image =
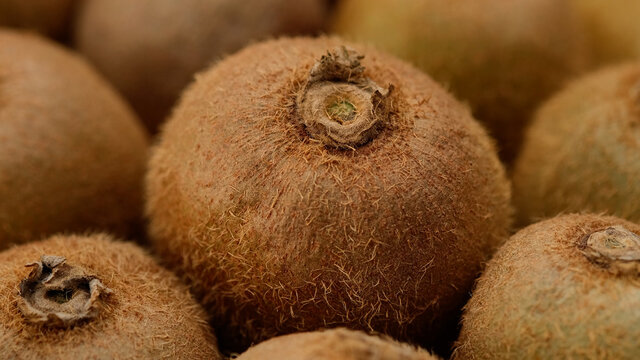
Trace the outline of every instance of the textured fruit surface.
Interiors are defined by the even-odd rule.
[[[99,234],[90,236],[55,236],[43,241],[17,246],[0,253],[0,354],[6,359],[221,359],[216,348],[216,342],[206,322],[205,312],[188,293],[188,289],[172,273],[156,264],[154,260],[141,249],[133,244],[115,241],[108,235]],[[26,278],[43,255],[50,255],[49,260],[53,259],[54,275],[68,276],[69,272],[82,273],[99,280],[108,294],[95,301],[102,303],[94,317],[78,322],[70,327],[63,327],[49,319],[39,322],[26,317],[19,289]],[[73,304],[83,293],[83,288],[76,288],[65,297],[56,296],[52,288],[40,298],[41,308],[60,309]],[[76,283],[72,280],[61,284],[61,290],[74,288]],[[68,266],[62,274],[55,274],[55,268]],[[61,257],[65,261],[59,264]],[[43,263],[48,263],[45,256]]]
[[[74,0],[0,0],[0,26],[4,26],[21,28],[32,29],[47,35],[57,37],[64,36],[71,19]]]
[[[597,359],[635,359],[640,351],[637,340],[640,330],[640,272],[640,226],[618,218],[592,215],[566,215],[532,225],[518,232],[500,249],[488,264],[465,308],[462,330],[454,358],[459,359],[562,359],[574,358]]]
[[[532,110],[567,79],[579,72],[586,63],[586,50],[580,35],[578,22],[572,14],[566,0],[399,0],[345,0],[339,4],[333,30],[347,37],[375,45],[415,64],[438,81],[451,88],[454,94],[471,105],[475,117],[483,123],[497,140],[501,158],[509,163],[515,157],[522,138],[522,133]]]
[[[5,30],[0,33],[0,249],[14,243],[36,240],[42,236],[64,231],[109,230],[121,234],[129,234],[136,227],[142,212],[142,187],[146,158],[147,136],[134,114],[106,82],[80,58],[55,45],[35,36]]]
[[[254,346],[236,359],[241,360],[259,360],[268,359],[291,360],[434,360],[438,359],[427,352],[408,345],[396,342],[388,338],[382,338],[368,335],[362,332],[342,328],[338,329],[304,333],[300,333],[278,337],[264,342]]]
[[[572,83],[542,106],[528,130],[524,144],[513,173],[514,197],[520,224],[525,225],[543,217],[553,216],[559,213],[588,211],[609,213],[636,222],[640,222],[640,171],[640,63],[612,67],[589,75]]]
[[[75,37],[78,49],[92,61],[125,96],[130,101],[150,130],[155,131],[164,120],[181,92],[193,79],[194,74],[220,58],[243,47],[253,41],[283,34],[312,33],[318,31],[324,24],[328,6],[324,0],[135,0],[87,0],[80,9]]]
[[[509,185],[490,139],[462,105],[420,71],[394,58],[368,48],[347,44],[337,38],[298,38],[264,42],[245,49],[198,76],[165,127],[153,155],[147,177],[147,212],[150,218],[150,235],[157,251],[188,280],[213,317],[224,344],[232,343],[240,348],[280,334],[338,326],[380,331],[401,339],[428,342],[456,325],[455,317],[486,257],[505,239],[510,224]]]

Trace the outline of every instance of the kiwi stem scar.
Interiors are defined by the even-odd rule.
[[[347,149],[354,149],[371,141],[379,134],[388,122],[392,103],[390,97],[393,88],[391,84],[387,90],[382,89],[370,79],[364,76],[364,68],[359,62],[364,57],[352,50],[343,47],[321,57],[311,70],[306,84],[302,92],[298,96],[296,103],[302,124],[305,128],[309,136],[321,142],[326,146]]]
[[[615,274],[636,275],[640,275],[640,236],[630,231],[622,226],[612,226],[602,230],[593,232],[582,237],[578,243],[578,248],[586,258],[594,264],[610,271]]]
[[[95,276],[87,275],[83,269],[66,264],[66,258],[58,256],[43,255],[40,261],[25,265],[33,268],[29,276],[20,283],[20,295],[23,301],[18,304],[26,321],[32,323],[48,326],[63,327],[74,325],[79,321],[91,319],[97,316],[105,296],[111,293]]]
[[[357,110],[353,104],[346,99],[342,99],[334,102],[327,107],[327,115],[333,120],[342,124],[343,124],[353,119]]]

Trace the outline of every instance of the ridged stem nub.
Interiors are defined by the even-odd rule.
[[[97,316],[105,296],[111,293],[95,276],[88,275],[80,268],[71,266],[65,263],[66,259],[60,256],[43,255],[40,261],[25,265],[33,268],[29,276],[20,283],[20,294],[22,301],[18,304],[23,315],[28,322],[45,326],[62,327],[69,327],[83,320],[91,319]]]
[[[596,265],[609,271],[617,275],[640,275],[640,236],[628,230],[622,226],[614,226],[585,235],[578,243],[578,248],[587,259]]]
[[[326,146],[345,149],[351,149],[366,144],[377,136],[389,120],[389,114],[391,110],[391,102],[390,95],[393,89],[391,84],[386,91],[364,75],[364,68],[359,61],[364,57],[344,46],[323,56],[311,69],[307,83],[297,99],[297,107],[302,124],[311,137],[322,142]]]

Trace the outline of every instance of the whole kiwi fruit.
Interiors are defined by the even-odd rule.
[[[614,217],[591,215],[564,215],[532,225],[518,232],[501,248],[487,265],[465,309],[460,337],[453,359],[635,359],[640,351],[637,340],[640,330],[640,313],[636,310],[640,304],[640,225]]]
[[[22,28],[35,30],[43,34],[57,38],[63,37],[67,32],[70,25],[74,7],[75,0],[0,0],[0,26]]]
[[[17,246],[0,253],[0,352],[5,359],[158,359],[165,358],[188,359],[222,359],[217,350],[215,339],[206,321],[206,314],[189,294],[187,289],[174,274],[161,267],[144,251],[133,244],[116,241],[109,234],[57,236],[45,240]]]
[[[610,0],[606,1],[596,0],[572,0],[575,11],[579,14],[583,22],[591,48],[598,64],[604,64],[640,58],[640,23],[638,19],[640,15],[640,2],[633,0]]]
[[[135,115],[109,85],[82,59],[59,46],[37,36],[2,29],[0,38],[0,249],[11,243],[21,243],[59,232],[95,230],[108,230],[128,236],[136,231],[142,214],[142,192],[148,137]]]
[[[565,80],[578,73],[587,65],[588,55],[577,18],[566,0],[361,0],[344,0],[339,3],[333,27],[336,32],[349,38],[373,44],[413,63],[452,90],[454,94],[471,105],[475,117],[484,124],[497,140],[501,158],[509,164],[518,152],[523,130],[534,107],[563,84]]]
[[[342,328],[337,329],[302,333],[280,336],[266,341],[252,347],[236,359],[241,360],[259,360],[268,359],[291,360],[435,360],[438,358],[431,355],[425,350],[418,349],[406,344],[396,342],[391,339],[368,335],[360,331],[354,331]]]
[[[323,27],[328,10],[326,0],[145,0],[85,0],[79,11],[75,34],[76,47],[94,63],[97,67],[127,98],[152,132],[162,123],[182,91],[191,81],[195,73],[225,55],[238,50],[252,41],[282,34],[311,33],[318,31]]]
[[[640,222],[640,202],[630,200],[640,198],[640,62],[611,67],[596,72],[574,82],[547,101],[540,109],[527,132],[521,155],[517,159],[513,173],[514,199],[518,213],[518,222],[522,225],[563,212],[606,212],[636,222]]]
[[[369,48],[349,44],[338,38],[287,38],[252,45],[201,74],[188,90],[161,133],[147,173],[147,205],[152,243],[168,264],[184,276],[212,315],[222,346],[239,349],[280,334],[338,326],[379,331],[400,339],[436,345],[435,339],[456,326],[456,316],[484,260],[506,236],[510,223],[510,187],[491,140],[465,108],[426,75],[402,61]]]

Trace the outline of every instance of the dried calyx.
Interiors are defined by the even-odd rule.
[[[342,47],[326,54],[312,68],[306,85],[297,100],[297,106],[301,121],[309,135],[327,146],[346,149],[351,149],[367,143],[377,136],[388,121],[391,108],[391,102],[390,95],[394,87],[390,84],[387,90],[382,89],[370,79],[364,76],[364,68],[359,61],[364,57],[349,49]]]
[[[19,304],[21,312],[28,322],[47,326],[66,327],[71,326],[81,321],[91,319],[97,316],[101,309],[105,298],[112,292],[103,285],[99,279],[92,275],[87,275],[83,269],[66,264],[64,257],[57,256],[43,255],[40,261],[25,265],[33,268],[28,277],[20,283],[20,295],[22,299]]]
[[[602,267],[615,274],[640,276],[640,236],[628,230],[622,226],[613,226],[602,230],[585,235],[578,243],[578,247],[587,259],[598,266]]]

